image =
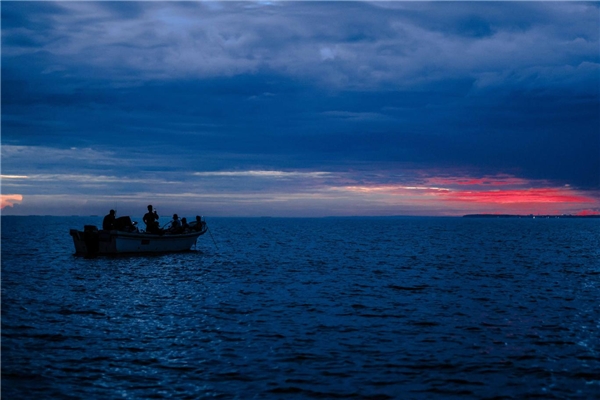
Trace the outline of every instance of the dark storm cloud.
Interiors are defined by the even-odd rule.
[[[467,170],[480,175],[504,173],[592,189],[600,186],[598,3],[499,3],[327,2],[283,3],[63,2],[59,3],[9,2],[2,5],[2,144],[63,149],[94,148],[96,156],[74,161],[73,167],[99,174],[125,175],[143,181],[146,172],[172,171],[184,176],[198,171],[263,169],[276,170],[310,169],[320,171],[400,171],[407,166],[414,169]],[[15,153],[3,160],[3,172],[17,174],[55,167],[63,173],[70,168],[66,153],[51,153],[60,159],[41,161],[19,158]]]

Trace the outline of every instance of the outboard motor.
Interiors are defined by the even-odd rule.
[[[83,239],[86,246],[88,256],[93,256],[97,254],[99,250],[99,236],[97,227],[93,225],[84,225]]]
[[[129,216],[124,216],[117,218],[114,223],[114,226],[116,230],[123,231],[127,231],[131,232],[131,231],[135,230],[135,228],[134,224]]]

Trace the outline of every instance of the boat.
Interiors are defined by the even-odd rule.
[[[206,233],[208,229],[206,224],[203,220],[201,226],[196,226],[195,222],[190,224],[190,228],[183,232],[173,233],[167,230],[156,233],[150,233],[138,230],[134,225],[112,230],[100,230],[94,225],[85,225],[84,230],[70,229],[70,235],[72,236],[75,248],[75,255],[87,256],[155,253],[166,253],[190,251],[197,241],[198,237]]]

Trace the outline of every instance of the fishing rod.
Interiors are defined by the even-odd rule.
[[[170,223],[171,223],[175,220],[172,219],[172,220],[164,224],[160,229],[162,229],[167,225]]]
[[[209,229],[208,225],[207,225],[205,221],[206,227],[206,229],[209,234],[211,237],[211,238],[217,249],[217,250],[221,251],[220,250],[210,230]]]

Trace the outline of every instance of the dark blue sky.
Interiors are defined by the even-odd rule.
[[[600,213],[600,12],[598,3],[521,2],[184,2],[2,2],[2,195],[5,214],[100,214],[117,205],[120,214],[140,214],[150,202],[166,212],[215,215],[456,215],[467,212]]]

